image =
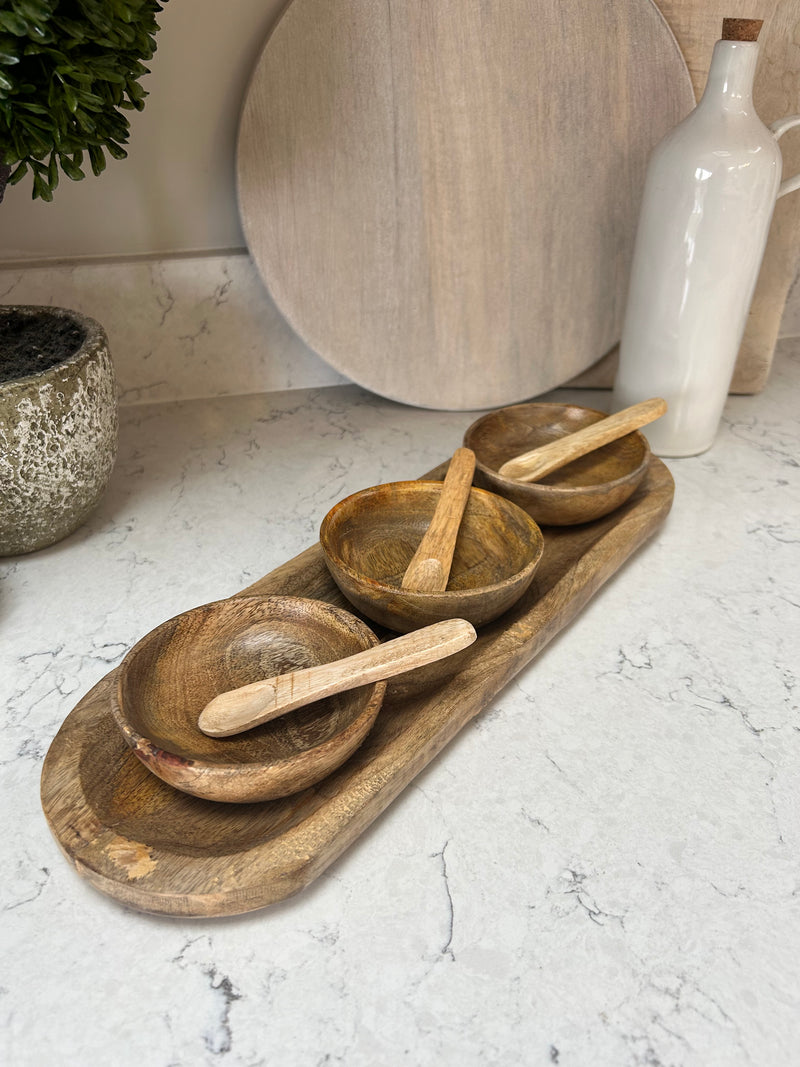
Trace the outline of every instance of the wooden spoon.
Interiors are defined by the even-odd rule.
[[[655,420],[666,412],[668,404],[661,398],[652,398],[620,411],[582,429],[505,462],[497,471],[500,476],[519,481],[534,482],[566,464]]]
[[[470,492],[475,466],[475,453],[471,450],[463,447],[456,450],[450,462],[435,511],[429,526],[407,568],[401,583],[401,589],[417,592],[439,593],[445,591],[447,586],[457,537],[463,514]]]
[[[210,701],[200,714],[198,725],[201,731],[212,737],[223,737],[238,734],[307,704],[331,695],[389,678],[446,657],[470,645],[477,637],[474,627],[464,619],[449,619],[422,628],[361,652],[335,661],[261,680],[221,694]]]

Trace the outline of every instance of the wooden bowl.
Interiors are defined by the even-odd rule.
[[[150,771],[177,789],[212,801],[253,802],[291,795],[317,782],[346,760],[366,737],[380,709],[387,683],[380,682],[318,701],[240,735],[222,739],[209,738],[198,729],[197,720],[205,704],[218,693],[264,678],[348,656],[379,643],[368,626],[347,611],[314,600],[280,596],[249,596],[210,603],[177,616],[154,629],[133,647],[120,665],[112,701],[113,714],[127,742]]]
[[[570,525],[588,522],[605,515],[622,505],[634,492],[646,474],[650,457],[649,443],[641,432],[633,432],[574,461],[533,483],[524,483],[500,476],[497,472],[504,463],[514,457],[574,432],[606,417],[605,413],[581,406],[544,403],[527,403],[506,407],[486,414],[471,425],[464,436],[464,445],[475,451],[477,471],[484,482],[495,492],[512,501],[542,525]]]
[[[461,617],[478,627],[499,616],[526,592],[543,552],[543,537],[537,524],[516,505],[492,493],[476,488],[471,489],[456,543],[448,587],[444,593],[418,593],[400,589],[402,577],[431,520],[441,489],[442,482],[417,481],[389,483],[360,491],[335,505],[323,520],[319,537],[330,573],[345,597],[369,618],[394,631],[405,632],[443,619]]]

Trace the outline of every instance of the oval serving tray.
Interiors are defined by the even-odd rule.
[[[114,671],[86,695],[67,718],[52,743],[44,763],[41,786],[42,806],[57,842],[77,871],[97,888],[125,904],[146,912],[184,916],[223,916],[251,911],[284,899],[309,884],[347,848],[442,748],[576,615],[595,592],[659,526],[671,507],[674,485],[665,464],[653,458],[646,480],[627,504],[603,520],[577,527],[545,528],[545,552],[530,591],[507,614],[480,631],[477,643],[460,653],[457,672],[431,688],[392,690],[365,744],[346,763],[321,783],[289,798],[246,805],[218,804],[179,793],[148,772],[127,746],[113,720],[108,699]],[[309,596],[343,604],[317,544],[242,592]],[[444,465],[426,477],[444,477]]]

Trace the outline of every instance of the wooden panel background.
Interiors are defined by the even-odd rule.
[[[720,37],[723,17],[748,17],[765,19],[759,40],[761,49],[754,93],[756,111],[767,125],[788,114],[800,113],[800,2],[796,0],[762,0],[758,4],[740,0],[656,0],[683,51],[697,98],[701,95],[706,83],[713,45]],[[777,203],[766,251],[731,386],[733,393],[756,393],[763,389],[767,381],[787,296],[800,264],[800,194],[796,192],[780,199]],[[576,385],[604,387],[611,386],[616,365],[615,350],[573,381]],[[788,132],[781,140],[785,177],[800,171],[800,130]]]

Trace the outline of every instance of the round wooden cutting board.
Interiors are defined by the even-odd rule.
[[[267,40],[246,96],[239,132],[237,168],[240,213],[249,250],[276,304],[293,328],[323,359],[352,380],[383,396],[421,407],[462,410],[519,402],[560,384],[598,360],[619,338],[642,185],[650,148],[695,104],[688,71],[671,31],[651,0],[385,0],[293,0]]]

